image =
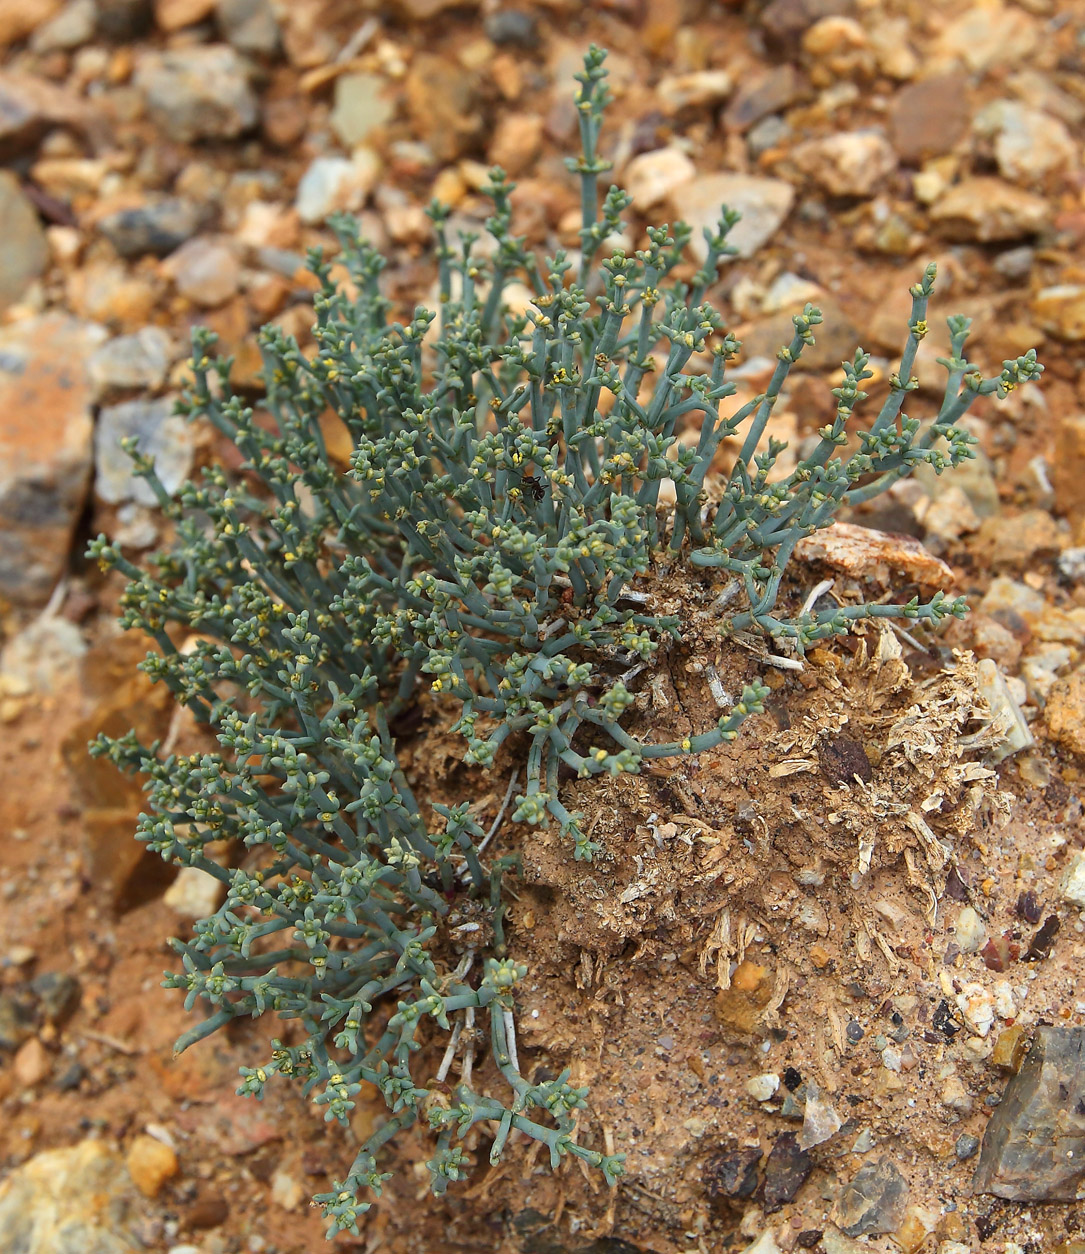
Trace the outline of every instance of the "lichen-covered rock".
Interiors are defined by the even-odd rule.
[[[1008,1081],[1003,1097],[987,1126],[973,1182],[974,1191],[1017,1201],[1072,1201],[1085,1199],[1085,1027],[1037,1027],[1030,1051],[1019,1072]]]

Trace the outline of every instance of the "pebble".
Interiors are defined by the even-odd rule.
[[[335,84],[334,106],[329,119],[329,125],[346,148],[352,149],[366,141],[373,131],[386,125],[394,116],[395,106],[386,93],[386,81],[378,75],[366,73],[340,75]]]
[[[1048,736],[1054,741],[1075,754],[1085,756],[1085,668],[1080,667],[1053,683],[1048,693],[1044,715]]]
[[[834,1108],[821,1094],[813,1081],[808,1081],[806,1087],[806,1098],[803,1119],[803,1124],[798,1137],[798,1144],[801,1150],[807,1150],[831,1138],[843,1125],[843,1120]]]
[[[48,1078],[51,1071],[52,1063],[50,1056],[41,1042],[37,1037],[31,1037],[17,1051],[12,1061],[12,1072],[16,1082],[25,1089],[34,1088]]]
[[[622,183],[632,197],[634,208],[643,213],[661,202],[696,175],[696,167],[687,154],[677,145],[643,153],[633,158],[624,169]]]
[[[1085,341],[1085,284],[1062,284],[1041,289],[1032,299],[1031,312],[1037,323],[1045,332],[1065,341],[1078,342]]]
[[[745,131],[761,120],[778,113],[801,99],[808,92],[808,86],[800,72],[790,62],[744,75],[722,116],[723,123],[730,130]]]
[[[939,1098],[941,1105],[961,1115],[969,1115],[974,1109],[975,1103],[972,1095],[967,1089],[960,1078],[955,1074],[948,1077],[942,1085]]]
[[[67,972],[44,972],[34,977],[31,983],[31,989],[37,999],[39,1011],[48,1023],[54,1026],[62,1025],[73,1015],[80,1003],[82,995],[82,988],[77,977]]]
[[[679,75],[669,75],[660,79],[655,90],[656,96],[666,112],[673,113],[688,108],[706,108],[720,103],[730,95],[732,88],[732,77],[725,69],[695,71]]]
[[[931,208],[931,218],[950,238],[984,243],[1020,239],[1037,233],[1049,223],[1051,212],[1050,205],[1045,199],[994,177],[979,176],[965,179],[945,192]]]
[[[95,351],[90,360],[90,372],[100,394],[115,389],[157,388],[164,382],[174,354],[173,340],[166,331],[156,326],[148,326],[135,333],[118,337],[103,345]]]
[[[188,241],[166,259],[162,267],[162,273],[173,280],[179,293],[194,304],[207,308],[215,307],[224,303],[236,294],[240,283],[240,265],[234,250],[228,241],[198,237]]]
[[[1076,146],[1064,122],[1041,111],[1012,100],[998,100],[979,112],[972,124],[978,135],[994,136],[994,152],[1000,173],[1006,179],[1027,186],[1041,181],[1046,176],[1076,162]]]
[[[126,1154],[126,1166],[132,1181],[145,1197],[154,1198],[159,1194],[165,1182],[178,1173],[180,1166],[176,1151],[151,1135],[141,1134],[134,1139]]]
[[[278,49],[281,37],[274,9],[269,0],[218,0],[215,10],[216,22],[221,33],[229,44],[241,52],[271,57]]]
[[[741,1254],[783,1254],[772,1230],[766,1230],[757,1237],[751,1244],[744,1248]]]
[[[318,157],[311,162],[300,180],[294,204],[303,223],[316,225],[324,222],[333,212],[356,212],[361,209],[376,183],[380,173],[380,161],[372,151],[363,147],[358,149],[351,159],[339,157]]]
[[[28,606],[43,606],[67,562],[73,529],[83,509],[91,465],[93,426],[91,408],[95,396],[88,361],[106,335],[102,328],[54,313],[21,322],[0,332],[0,410],[5,416],[0,426],[0,596],[12,603]]]
[[[202,920],[214,914],[219,907],[225,895],[225,887],[219,879],[198,867],[182,867],[163,897],[163,904],[182,917],[195,920]]]
[[[121,439],[130,435],[138,438],[141,452],[153,458],[156,471],[167,493],[174,494],[188,478],[193,460],[193,433],[184,418],[173,413],[173,400],[164,398],[152,401],[138,400],[102,408],[95,433],[95,491],[99,499],[113,504],[130,501],[149,506],[157,505],[157,500],[149,484],[133,474],[131,460],[120,446]]]
[[[90,42],[94,37],[97,20],[97,11],[95,0],[72,0],[53,18],[36,29],[31,37],[30,44],[31,50],[39,55],[57,51],[72,51]]]
[[[746,1092],[756,1101],[763,1102],[770,1100],[776,1093],[780,1084],[780,1077],[774,1073],[763,1073],[748,1080],[745,1085]]]
[[[763,1196],[765,1213],[772,1213],[785,1204],[793,1200],[813,1169],[813,1158],[799,1146],[796,1134],[788,1132],[777,1135],[766,1163]]]
[[[1017,1201],[1080,1201],[1085,1180],[1085,1109],[1077,1098],[1085,1091],[1085,1028],[1042,1026],[1035,1030],[1032,1046],[1018,1073],[1011,1077],[985,1131],[972,1186],[974,1191]]]
[[[273,1174],[271,1178],[270,1196],[273,1203],[286,1210],[297,1210],[301,1205],[305,1196],[305,1190],[302,1184],[281,1166]]]
[[[752,158],[757,159],[762,153],[785,143],[792,133],[792,129],[785,119],[777,115],[771,115],[754,124],[748,132],[746,137],[747,147]]]
[[[967,982],[956,996],[956,1003],[964,1018],[978,1036],[985,1038],[994,1022],[995,1010],[994,999],[990,991],[984,986],[976,982]]]
[[[18,178],[10,171],[0,169],[0,311],[16,303],[25,293],[30,284],[44,274],[49,255],[47,239],[36,210],[21,189]]]
[[[147,254],[164,256],[174,251],[194,235],[199,228],[202,215],[198,206],[189,200],[176,197],[169,197],[158,200],[151,200],[140,206],[116,211],[98,221],[98,229],[109,241],[121,257],[134,258]]]
[[[157,52],[145,52],[139,56],[133,80],[135,85],[143,94],[152,119],[170,139],[186,143],[207,139],[234,139],[253,126],[257,119],[257,100],[249,84],[245,65],[234,49],[225,43]]]
[[[134,1217],[135,1196],[119,1155],[101,1140],[87,1139],[73,1147],[40,1152],[12,1171],[0,1186],[0,1249],[25,1254],[61,1254],[66,1251],[92,1251],[96,1254],[134,1254],[143,1247],[127,1236],[128,1224]]]
[[[957,1159],[963,1161],[972,1158],[978,1151],[980,1144],[980,1138],[968,1133],[962,1133],[955,1143],[955,1152]]]
[[[931,50],[930,57],[934,64],[943,59],[961,61],[973,73],[984,72],[996,65],[1004,67],[1027,58],[1036,47],[1039,37],[1035,20],[1024,12],[999,0],[993,0],[980,6],[970,6],[944,28]]]
[[[530,50],[536,46],[537,32],[537,19],[533,13],[520,9],[502,7],[495,12],[488,14],[484,20],[484,30],[489,39],[499,46],[514,46]]]
[[[515,177],[525,173],[534,165],[542,149],[545,120],[536,114],[524,112],[510,112],[504,114],[497,123],[489,147],[489,158],[492,163],[501,167],[509,174]]]
[[[961,952],[970,954],[978,952],[985,942],[987,935],[987,930],[978,913],[970,906],[965,906],[958,914],[954,927],[954,934]]]
[[[989,748],[986,755],[991,762],[998,763],[1023,750],[1031,748],[1035,745],[1035,739],[1023,715],[1018,701],[996,662],[991,657],[979,660],[976,669],[977,687],[990,709],[993,720],[1001,732],[1001,738]]]
[[[61,617],[43,614],[7,640],[0,652],[0,674],[5,694],[11,696],[54,693],[76,682],[79,662],[88,649],[78,626]]]
[[[1074,854],[1060,880],[1059,889],[1062,899],[1079,910],[1085,910],[1085,853],[1079,851]]]
[[[871,130],[845,130],[821,139],[810,139],[791,150],[791,158],[801,171],[832,196],[871,197],[897,167],[897,155],[886,137]]]
[[[894,148],[901,162],[910,165],[918,165],[932,158],[950,152],[966,134],[969,118],[967,82],[959,73],[929,77],[905,85],[896,92],[890,105],[888,118],[890,135]]]
[[[890,1158],[884,1156],[873,1163],[864,1165],[842,1190],[833,1211],[833,1220],[847,1236],[875,1235],[897,1231],[903,1221],[908,1201],[908,1186],[898,1167]]]
[[[707,1159],[702,1176],[702,1181],[707,1195],[710,1199],[729,1198],[747,1198],[756,1191],[759,1182],[758,1167],[762,1158],[761,1148],[754,1146],[739,1147],[733,1140],[728,1147]]]
[[[778,230],[791,210],[795,193],[791,184],[782,180],[741,174],[713,174],[699,176],[680,186],[668,197],[675,213],[692,226],[694,235],[689,249],[700,263],[708,256],[701,229],[707,227],[715,232],[723,205],[742,213],[742,219],[729,233],[728,242],[737,248],[739,258],[751,258]]]
[[[884,584],[888,581],[890,571],[901,572],[912,582],[923,587],[949,589],[954,581],[953,571],[945,562],[929,553],[917,539],[901,534],[890,534],[849,523],[837,522],[799,541],[794,554],[800,561],[821,563],[853,578],[875,578]]]

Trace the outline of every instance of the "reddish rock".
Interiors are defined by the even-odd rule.
[[[1085,668],[1079,668],[1067,676],[1056,681],[1049,693],[1045,710],[1045,716],[1049,737],[1074,753],[1085,756]]]
[[[0,597],[19,605],[43,605],[67,563],[73,530],[85,502],[92,464],[92,383],[89,370],[89,357],[105,337],[103,330],[57,314],[22,322],[0,334],[0,470]]]
[[[904,574],[910,582],[925,588],[949,589],[954,580],[953,571],[947,564],[928,552],[920,542],[911,536],[885,533],[851,524],[838,522],[799,541],[794,554],[799,560],[820,562],[853,578],[872,578],[883,584],[890,582],[890,572]]]
[[[931,77],[904,86],[894,96],[889,113],[890,136],[898,157],[904,164],[917,165],[931,157],[948,153],[964,135],[969,122],[969,106],[966,81],[959,73]]]
[[[985,242],[1021,239],[1039,232],[1048,225],[1051,215],[1051,204],[1043,198],[992,177],[976,177],[966,179],[948,190],[932,207],[931,218],[952,239]]]

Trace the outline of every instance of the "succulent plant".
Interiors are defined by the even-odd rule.
[[[166,860],[204,870],[224,884],[224,904],[175,947],[183,968],[165,982],[212,1011],[177,1043],[180,1051],[241,1015],[299,1019],[304,1039],[243,1072],[240,1092],[259,1096],[273,1075],[297,1078],[327,1119],[345,1123],[363,1085],[379,1088],[389,1111],[340,1182],[319,1196],[333,1232],[356,1227],[384,1180],[377,1154],[403,1128],[424,1119],[436,1134],[429,1175],[438,1194],[468,1169],[463,1137],[482,1124],[496,1162],[513,1130],[546,1144],[553,1164],[572,1153],[615,1181],[623,1162],[574,1140],[574,1113],[587,1102],[568,1074],[533,1084],[517,1062],[514,989],[526,970],[507,956],[500,885],[510,860],[485,861],[485,836],[469,804],[438,805],[416,796],[399,760],[392,725],[426,690],[465,742],[465,762],[491,769],[500,755],[525,775],[511,818],[527,824],[556,823],[581,859],[597,849],[562,800],[562,777],[635,772],[649,759],[696,754],[735,736],[769,691],[754,677],[714,725],[673,744],[638,738],[623,726],[641,674],[683,633],[679,617],[652,612],[652,584],[660,562],[685,563],[691,580],[723,571],[721,633],[758,628],[794,652],[874,616],[935,621],[966,609],[959,599],[778,612],[782,573],[799,539],[830,523],[838,509],[874,497],[923,463],[940,472],[971,455],[972,437],[958,424],[975,397],[1006,391],[1041,372],[1032,352],[985,379],[963,356],[968,319],[952,319],[945,400],[928,424],[902,414],[934,281],[933,265],[915,286],[901,365],[877,417],[854,437],[848,430],[869,374],[865,352],[844,363],[834,416],[789,474],[772,474],[783,444],[765,436],[786,377],[822,318],[812,305],[799,313],[764,394],[725,417],[720,404],[736,391],[725,375],[740,346],[705,296],[726,259],[736,214],[724,209],[701,268],[684,283],[675,277],[692,232],[684,225],[649,227],[643,250],[606,249],[631,201],[618,187],[600,197],[599,131],[607,98],[603,52],[589,50],[576,97],[583,152],[568,164],[581,180],[583,215],[579,253],[540,260],[512,230],[509,181],[493,170],[485,253],[474,236],[448,239],[448,210],[434,203],[440,306],[395,323],[378,281],[384,262],[347,217],[334,221],[348,282],[333,283],[331,264],[315,251],[315,354],[272,326],[261,332],[270,430],[229,387],[229,362],[213,359],[214,336],[197,331],[184,414],[207,417],[244,459],[237,475],[213,465],[171,499],[147,456],[129,450],[175,528],[175,543],[140,570],[102,536],[90,554],[129,577],[121,621],[155,642],[142,667],[216,734],[220,749],[186,756],[101,735],[92,748],[149,781],[137,837]],[[475,1072],[478,1015],[489,1020],[489,1054],[509,1093],[497,1097]],[[415,1060],[431,1020],[448,1041],[437,1072],[423,1076]],[[353,447],[348,470],[330,458],[323,430],[329,413],[346,427]],[[727,477],[711,469],[725,440],[739,451]],[[532,294],[520,313],[508,298],[513,282]],[[459,1053],[459,1081],[446,1082]]]

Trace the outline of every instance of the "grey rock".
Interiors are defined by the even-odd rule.
[[[30,48],[38,55],[54,51],[72,51],[88,43],[93,39],[98,22],[98,14],[95,0],[72,0],[56,16],[36,30],[30,40]]]
[[[33,978],[30,986],[37,1000],[44,1019],[51,1024],[60,1025],[67,1021],[78,1007],[81,1000],[82,990],[78,978],[68,972],[45,972]]]
[[[257,120],[257,101],[249,83],[245,63],[229,44],[212,45],[141,54],[133,81],[143,94],[151,117],[172,140],[191,142],[204,139],[233,139],[254,126]]]
[[[48,260],[48,247],[44,231],[36,210],[22,191],[15,175],[8,171],[0,171],[0,310],[17,302],[32,282],[43,274]]]
[[[1016,1201],[1069,1201],[1085,1199],[1085,1027],[1038,1027],[1021,1070],[1008,1081],[1002,1100],[987,1126],[973,1180],[973,1191]]]
[[[173,354],[173,341],[166,331],[156,326],[148,326],[135,333],[118,337],[101,346],[92,356],[90,362],[91,376],[101,392],[117,389],[156,388],[164,382]]]
[[[9,639],[0,652],[0,673],[7,691],[17,693],[54,693],[68,689],[77,682],[79,662],[88,649],[78,626],[66,619],[43,614]]]
[[[863,1166],[843,1189],[834,1209],[833,1218],[838,1227],[848,1236],[872,1235],[895,1232],[903,1222],[908,1201],[908,1186],[902,1174],[890,1158],[884,1156],[875,1162]]]
[[[708,255],[701,228],[716,229],[723,205],[739,211],[743,218],[729,234],[727,241],[738,248],[738,257],[750,258],[774,235],[789,214],[794,198],[794,188],[783,180],[740,174],[715,174],[698,177],[676,188],[670,198],[674,211],[694,228],[690,249],[700,263]]]
[[[851,360],[861,339],[860,331],[832,296],[824,295],[816,303],[823,313],[823,322],[814,328],[814,344],[805,347],[795,363],[795,369],[817,371],[838,367],[843,360]],[[794,314],[801,311],[802,305],[759,320],[741,334],[744,358],[765,357],[774,360],[780,347],[790,343],[796,332],[792,321]]]
[[[214,307],[223,303],[236,294],[240,281],[240,266],[230,239],[199,237],[190,240],[168,258],[162,269],[174,281],[179,292],[195,304],[206,307]]]
[[[1001,253],[994,259],[993,268],[1003,277],[1011,281],[1022,281],[1028,278],[1035,260],[1035,251],[1032,247],[1025,245],[1009,249]]]
[[[14,1171],[0,1186],[0,1250],[21,1254],[133,1254],[141,1248],[126,1231],[135,1211],[135,1191],[119,1154],[103,1143],[90,1138],[73,1147],[39,1153]]]
[[[219,0],[216,10],[216,19],[223,37],[235,48],[242,52],[270,56],[278,50],[280,42],[280,32],[278,22],[269,0]]]
[[[14,1050],[32,1035],[35,1025],[33,1004],[22,990],[0,993],[0,1049]]]
[[[98,228],[122,257],[132,258],[147,254],[164,256],[172,252],[196,233],[201,223],[201,210],[192,202],[178,197],[167,197],[135,208],[120,210],[105,217],[98,223]]]
[[[800,1148],[795,1133],[787,1132],[777,1136],[765,1165],[764,1188],[764,1209],[767,1214],[773,1213],[783,1205],[793,1200],[813,1169],[813,1160],[808,1152]]]
[[[792,133],[792,129],[785,119],[777,115],[770,115],[752,126],[746,136],[747,147],[752,157],[757,158],[764,152],[783,143]]]
[[[122,439],[132,436],[137,438],[140,452],[153,458],[156,472],[167,492],[175,493],[188,478],[193,460],[192,434],[183,417],[173,414],[173,400],[165,398],[152,401],[134,401],[105,408],[101,411],[95,433],[95,490],[100,499],[110,503],[134,502],[152,507],[157,501],[149,485],[133,474],[131,461],[121,446]]]
[[[744,131],[763,119],[778,113],[804,97],[809,91],[809,85],[799,71],[788,62],[768,69],[761,73],[741,80],[735,94],[722,115],[722,120],[728,129]]]
[[[1061,577],[1071,583],[1075,584],[1085,581],[1085,547],[1074,547],[1063,551],[1057,560],[1057,566]]]
[[[980,1147],[980,1139],[973,1134],[962,1133],[957,1139],[955,1146],[955,1153],[958,1160],[964,1161],[974,1156]]]
[[[502,8],[486,17],[484,21],[485,34],[496,44],[516,46],[530,50],[535,47],[537,35],[537,19],[533,14],[523,10]]]

